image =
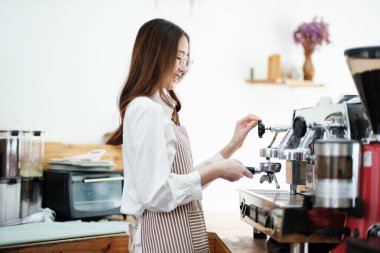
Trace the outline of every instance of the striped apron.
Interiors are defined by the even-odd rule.
[[[141,231],[142,249],[143,253],[209,253],[208,239],[203,213],[201,205],[201,201],[193,201],[187,204],[179,206],[171,212],[157,212],[145,210],[141,218]],[[190,145],[186,130],[183,126],[173,126],[177,141],[176,144],[176,152],[171,170],[172,173],[183,175],[193,172],[193,163]]]

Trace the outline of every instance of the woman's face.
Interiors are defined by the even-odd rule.
[[[169,82],[169,90],[173,90],[174,86],[186,72],[191,64],[191,62],[189,58],[189,45],[186,37],[182,36],[179,41],[178,45],[178,49],[176,57],[176,61],[172,76]]]

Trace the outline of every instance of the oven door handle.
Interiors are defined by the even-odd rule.
[[[122,181],[124,178],[121,176],[117,176],[119,177],[113,177],[101,178],[83,179],[83,182],[86,183],[105,182],[114,181],[120,181],[118,180]]]

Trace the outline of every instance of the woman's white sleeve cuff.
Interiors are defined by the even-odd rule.
[[[217,152],[215,155],[210,158],[211,162],[214,163],[220,161],[224,159],[222,155],[221,156],[220,152]]]
[[[220,153],[219,151],[218,153],[217,153],[211,157],[205,160],[199,164],[195,167],[195,170],[199,170],[212,164],[216,162],[220,161],[224,159]]]
[[[190,172],[191,177],[191,181],[193,185],[194,193],[193,191],[192,198],[190,199],[197,200],[202,200],[202,192],[201,181],[201,177],[199,171],[195,171],[191,173]]]

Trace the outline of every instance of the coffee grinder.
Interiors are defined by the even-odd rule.
[[[358,187],[359,195],[355,200],[355,207],[348,211],[345,227],[349,228],[350,233],[340,245],[334,249],[333,252],[363,252],[373,249],[380,250],[380,46],[377,47],[370,47],[349,49],[345,51],[345,56],[365,111],[371,126],[372,132],[369,137],[361,141],[361,159],[359,173],[358,172],[359,182]]]

